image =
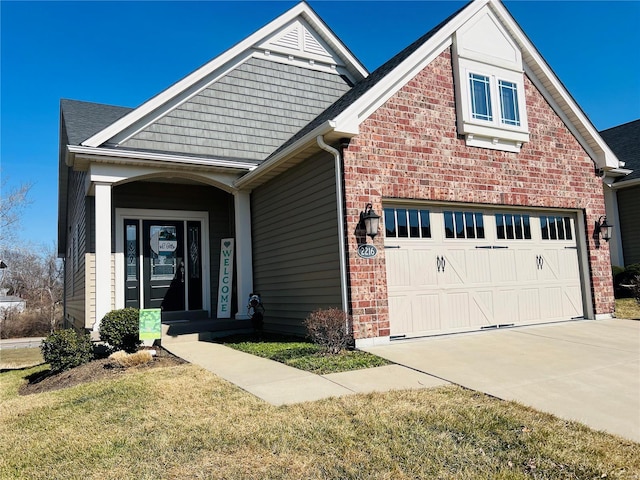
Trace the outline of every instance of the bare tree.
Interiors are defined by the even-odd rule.
[[[9,240],[15,239],[16,231],[20,221],[22,212],[31,202],[28,196],[32,183],[23,183],[16,187],[8,187],[8,179],[4,176],[0,184],[0,243],[5,244]]]

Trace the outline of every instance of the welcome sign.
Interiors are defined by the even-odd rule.
[[[219,278],[217,313],[217,318],[230,318],[231,314],[231,296],[233,276],[234,238],[221,239],[220,269]]]

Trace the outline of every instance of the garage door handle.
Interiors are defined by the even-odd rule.
[[[544,258],[541,256],[536,256],[536,259],[537,269],[542,269],[544,264]]]
[[[443,257],[438,256],[436,257],[437,261],[437,270],[438,272],[442,271],[443,272],[445,271],[446,263],[445,258]]]

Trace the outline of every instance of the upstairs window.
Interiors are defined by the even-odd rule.
[[[491,121],[493,120],[491,102],[490,82],[489,77],[477,74],[471,73],[469,77],[470,82],[471,100],[471,109],[473,118],[482,120]]]
[[[499,125],[519,127],[521,124],[518,100],[518,84],[513,82],[491,76],[483,75],[476,73],[469,73],[470,99],[470,103],[471,115],[473,119],[494,123],[494,118],[499,118]]]
[[[520,126],[520,119],[518,103],[518,97],[517,84],[503,80],[499,80],[498,85],[500,96],[501,120],[502,123],[507,125]]]

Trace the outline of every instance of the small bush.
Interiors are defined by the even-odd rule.
[[[128,353],[135,353],[142,342],[139,338],[139,310],[134,308],[123,308],[125,309],[114,310],[108,313],[102,320],[100,326],[100,339],[108,344],[115,350],[123,350]]]
[[[50,365],[52,372],[56,373],[64,371],[78,366],[87,363],[93,359],[91,340],[89,334],[78,333],[72,329],[59,330],[49,335],[43,342],[41,346],[41,350],[44,360]]]
[[[135,353],[127,353],[121,350],[114,353],[109,356],[110,365],[114,367],[125,368],[141,365],[151,362],[153,359],[151,352],[147,350],[142,350]]]
[[[633,289],[629,288],[629,286],[634,284],[636,277],[640,276],[640,263],[632,264],[624,268],[616,266],[612,267],[615,295],[616,298],[628,298],[634,296]]]
[[[305,325],[309,336],[313,342],[320,345],[327,353],[336,354],[345,349],[352,344],[352,317],[339,308],[331,308],[329,309],[320,309],[313,312],[309,315],[305,321]]]

